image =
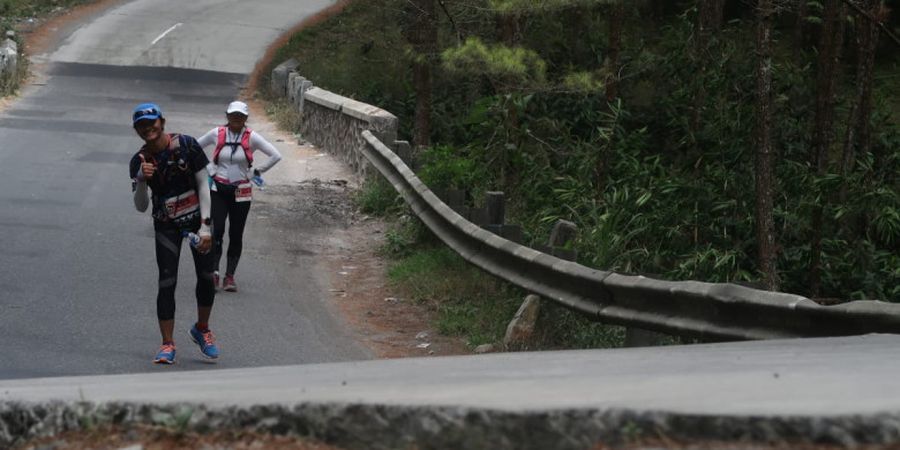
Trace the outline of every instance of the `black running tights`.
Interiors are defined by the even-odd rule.
[[[229,243],[227,251],[227,260],[226,275],[234,275],[242,252],[242,237],[251,205],[251,201],[241,202],[235,202],[235,187],[217,183],[217,190],[211,193],[212,201],[213,239],[215,259],[214,268],[218,271],[223,250],[223,243],[226,219],[228,223],[228,231]]]
[[[159,226],[155,228],[156,257],[159,274],[159,285],[157,299],[157,314],[159,320],[173,320],[175,313],[175,294],[182,241],[181,230],[175,227]],[[191,250],[197,279],[195,293],[198,307],[212,307],[216,290],[213,281],[213,253],[209,252],[204,255],[199,254],[197,250],[189,246]]]

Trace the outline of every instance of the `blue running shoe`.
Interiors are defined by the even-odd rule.
[[[217,359],[219,355],[219,351],[215,343],[215,337],[211,331],[202,332],[198,330],[195,323],[195,325],[191,327],[190,334],[192,340],[199,345],[201,351],[204,356],[210,359]]]
[[[174,364],[175,362],[176,349],[174,344],[162,344],[153,362],[157,364]]]

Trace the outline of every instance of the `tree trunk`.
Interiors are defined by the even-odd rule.
[[[772,42],[772,24],[774,13],[773,0],[758,0],[757,11],[757,34],[756,38],[757,60],[756,86],[757,90],[755,139],[756,138],[755,176],[756,190],[756,221],[758,248],[758,266],[763,275],[765,286],[770,290],[777,290],[780,284],[776,269],[776,254],[773,218],[773,208],[774,172],[773,168],[774,152],[771,138],[773,79]]]
[[[866,154],[871,151],[871,133],[870,120],[872,108],[872,87],[876,53],[880,32],[878,25],[865,19],[861,30],[859,64],[857,75],[859,115],[855,122],[851,124],[857,129],[858,136],[857,140],[859,153]],[[887,10],[884,6],[884,0],[867,0],[866,5],[870,14],[883,22],[886,18]],[[853,162],[849,160],[848,164]]]
[[[501,14],[497,17],[499,36],[501,42],[510,47],[514,47],[518,45],[520,34],[520,16],[516,13],[510,13],[508,14]]]
[[[861,20],[857,35],[858,55],[856,74],[856,98],[852,106],[845,136],[841,162],[841,173],[845,176],[852,170],[857,148],[860,154],[866,154],[871,150],[870,121],[872,105],[872,90],[875,55],[879,34],[879,27],[874,23],[868,20]],[[883,5],[883,0],[865,0],[862,7],[874,17],[878,17]],[[842,187],[840,201],[846,201],[846,188]]]
[[[802,53],[799,50],[805,47],[806,41],[806,34],[807,26],[806,19],[808,15],[808,0],[795,0],[795,7],[797,12],[795,28],[796,37],[795,35],[796,43],[794,47],[797,51],[797,57]]]
[[[435,9],[435,0],[414,0],[410,6],[412,23],[410,29],[409,40],[414,49],[413,76],[413,85],[416,97],[416,104],[413,135],[413,144],[417,147],[426,147],[430,144],[432,97],[432,69],[437,43],[437,31]]]
[[[623,23],[625,18],[625,7],[622,2],[611,6],[608,22],[608,32],[609,36],[608,47],[608,56],[605,62],[607,75],[605,81],[605,97],[608,103],[614,103],[619,95],[619,78]],[[601,200],[607,183],[607,174],[610,163],[610,158],[612,150],[612,140],[615,136],[610,136],[610,141],[605,144],[597,147],[598,154],[594,165],[594,190],[596,199]]]
[[[817,69],[815,117],[810,158],[817,178],[827,174],[829,149],[833,140],[833,123],[835,92],[838,73],[838,67],[843,39],[844,21],[844,6],[841,0],[828,0],[825,5],[825,15],[820,39]],[[828,202],[828,194],[823,192],[819,195],[820,203],[814,208],[811,224],[811,233],[809,275],[809,286],[810,296],[817,297],[821,294],[821,248],[824,224],[823,219],[824,209]]]
[[[612,101],[618,97],[619,74],[623,24],[625,12],[625,7],[623,3],[616,3],[612,8],[608,24],[609,26],[609,42],[607,66],[608,74],[606,81],[606,97],[607,101]]]
[[[707,95],[704,81],[708,68],[710,39],[721,27],[723,16],[723,0],[699,0],[697,17],[695,25],[694,46],[694,59],[697,66],[697,77],[698,85],[693,100],[689,129],[694,147],[697,143],[696,136],[700,131],[702,120],[702,113]]]
[[[866,174],[866,184],[871,183],[876,171],[880,170],[889,171],[892,167],[888,161],[889,153],[886,146],[877,146],[878,151],[874,152],[871,142],[871,129],[870,122],[872,106],[872,73],[874,69],[875,54],[877,49],[881,26],[889,22],[891,9],[882,0],[874,3],[872,12],[874,17],[878,20],[878,24],[870,22],[871,27],[870,34],[869,49],[866,56],[870,59],[867,67],[868,73],[867,77],[865,101],[861,107],[863,112],[860,117],[859,125],[859,151],[863,154],[873,152],[875,169]]]
[[[706,24],[705,28],[714,32],[721,30],[724,18],[724,0],[700,0],[706,3],[707,14],[705,15]]]

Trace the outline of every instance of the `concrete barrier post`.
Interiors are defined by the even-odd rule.
[[[624,346],[629,348],[634,347],[644,347],[659,346],[665,335],[660,333],[633,327],[627,327]]]
[[[304,93],[313,87],[312,82],[303,78],[300,84],[296,102],[295,103],[298,113],[302,115],[305,102],[305,98]]]
[[[503,344],[507,350],[515,350],[532,348],[535,344],[536,336],[538,332],[538,325],[543,302],[540,296],[532,294],[526,297],[516,314],[508,326]],[[559,220],[554,226],[547,245],[551,249],[556,249],[564,246],[574,239],[577,233],[577,226],[570,221]],[[569,255],[557,256],[571,261],[575,260],[574,251]]]
[[[412,157],[412,148],[409,142],[404,140],[399,140],[394,143],[395,152],[400,158],[408,167],[413,168]]]
[[[503,342],[503,346],[507,351],[526,350],[533,349],[536,343],[536,339],[538,320],[541,310],[541,298],[537,295],[531,294],[526,297],[514,317],[508,325],[506,331]]]
[[[15,36],[9,32],[7,33],[8,39],[7,37],[0,48],[0,71],[7,73],[14,73],[17,69],[17,56],[18,58],[17,43],[11,38]]]
[[[288,103],[295,104],[297,93],[297,80],[300,75],[295,72],[291,72],[287,75],[286,92]]]
[[[571,261],[577,260],[577,251],[568,247],[569,243],[574,241],[577,233],[577,227],[573,222],[562,220],[558,220],[554,225],[549,240],[549,253],[557,257]]]
[[[270,88],[272,93],[279,96],[285,96],[287,92],[287,88],[288,74],[295,70],[299,66],[299,62],[292,58],[290,58],[277,66],[272,72],[271,83]]]
[[[503,225],[505,218],[505,196],[503,192],[493,191],[495,192],[486,192],[485,203],[487,211],[487,225]]]
[[[443,198],[446,204],[452,209],[461,215],[465,217],[468,211],[465,205],[465,198],[466,196],[464,191],[457,189],[447,189],[443,194]]]

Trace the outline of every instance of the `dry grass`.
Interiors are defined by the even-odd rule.
[[[245,431],[219,431],[208,433],[182,432],[164,427],[136,425],[132,426],[109,426],[63,433],[50,437],[31,440],[15,447],[14,450],[33,450],[51,448],[55,450],[85,450],[120,449],[140,445],[143,450],[199,449],[204,448],[215,449],[252,450],[341,450],[340,447],[325,444],[309,438],[293,436],[279,436],[266,433]]]

